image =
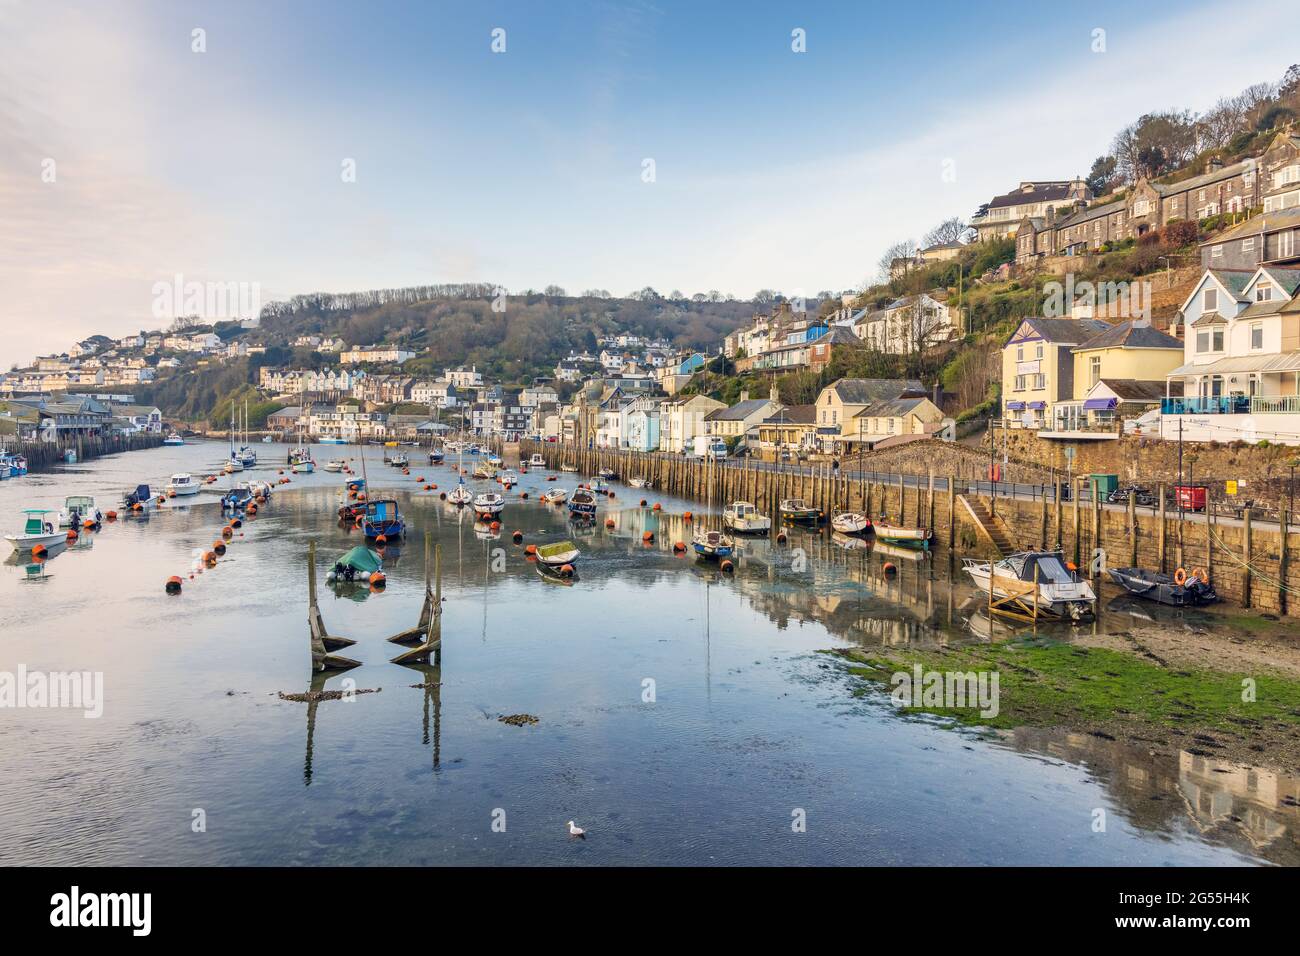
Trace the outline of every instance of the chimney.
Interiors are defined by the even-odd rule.
[[[772,384],[769,395],[769,400],[774,403],[780,404],[779,394],[779,390],[775,384]]]
[[[741,390],[739,397],[739,401],[742,402],[748,401],[749,397],[749,393],[748,390]]]
[[[1048,224],[1054,223],[1056,218],[1056,206],[1049,206],[1046,211],[1046,220]]]
[[[932,401],[936,407],[942,407],[942,388],[940,382],[936,381],[933,387]]]
[[[1206,163],[1205,171],[1207,174],[1221,171],[1224,165],[1223,160],[1217,156],[1213,156]]]

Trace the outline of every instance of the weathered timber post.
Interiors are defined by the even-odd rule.
[[[1130,542],[1130,566],[1137,567],[1139,562],[1138,528],[1136,514],[1136,491],[1130,489],[1127,507],[1127,525]]]
[[[1243,534],[1244,538],[1243,551],[1243,588],[1242,607],[1247,608],[1251,607],[1253,570],[1251,566],[1253,537],[1252,528],[1252,509],[1247,508],[1244,513],[1244,519]]]
[[[1167,573],[1167,547],[1166,543],[1167,529],[1167,516],[1166,512],[1165,483],[1161,482],[1158,489],[1159,497],[1158,532],[1158,551],[1159,573]]]

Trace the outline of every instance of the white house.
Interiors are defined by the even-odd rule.
[[[660,407],[660,449],[668,452],[681,453],[690,449],[696,435],[706,435],[705,417],[712,411],[726,407],[724,403],[703,395],[695,395],[672,401],[666,401]]]
[[[1168,440],[1260,442],[1300,444],[1300,285],[1300,269],[1259,268],[1252,272],[1207,270],[1183,304],[1181,312],[1186,323],[1183,364],[1168,374],[1169,383],[1182,383],[1183,397],[1169,396],[1162,402],[1161,435]]]

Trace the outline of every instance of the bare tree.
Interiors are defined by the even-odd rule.
[[[887,247],[878,260],[877,265],[877,273],[879,282],[888,282],[892,275],[893,261],[900,259],[906,259],[914,257],[917,250],[917,245],[913,240],[908,239],[895,242]]]
[[[966,241],[971,230],[959,217],[952,217],[942,222],[925,235],[922,241],[922,247],[927,248],[932,246],[953,244]]]

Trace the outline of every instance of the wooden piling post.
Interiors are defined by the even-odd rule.
[[[1252,596],[1252,584],[1253,572],[1251,564],[1253,539],[1252,524],[1252,509],[1246,508],[1244,514],[1243,535],[1244,539],[1243,552],[1243,585],[1242,606],[1250,609]]]
[[[1165,494],[1165,483],[1161,482],[1158,489],[1159,499],[1158,528],[1158,551],[1159,573],[1167,573],[1167,547],[1166,543],[1167,531],[1166,499]]]

